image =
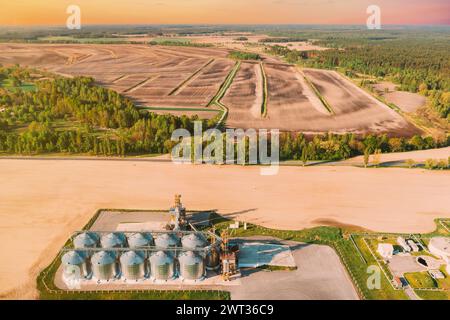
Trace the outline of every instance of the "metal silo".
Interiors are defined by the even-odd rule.
[[[200,280],[204,278],[205,272],[205,267],[204,260],[202,256],[191,251],[187,251],[182,253],[178,258],[179,264],[179,271],[181,279],[190,280]]]
[[[220,254],[218,249],[214,247],[212,247],[206,254],[205,265],[206,263],[206,269],[209,270],[217,270],[220,266]]]
[[[135,251],[127,251],[121,255],[120,259],[120,263],[122,275],[122,278],[126,280],[136,280],[145,278],[146,272],[145,261],[145,257],[143,252]]]
[[[117,276],[116,258],[114,253],[107,251],[100,251],[92,255],[91,261],[91,265],[94,277],[98,280],[108,280],[112,279]]]
[[[131,248],[141,248],[145,247],[154,246],[154,241],[153,236],[149,233],[144,233],[136,233],[128,234],[127,238],[128,240],[128,246]],[[141,250],[145,252],[145,258],[149,257],[148,256],[148,250]]]
[[[73,240],[74,247],[77,249],[83,249],[94,248],[98,246],[98,242],[99,240],[98,235],[92,232],[85,232],[77,235]],[[93,253],[87,249],[86,253],[90,256]]]
[[[69,251],[64,254],[61,259],[64,267],[64,276],[67,278],[71,278],[74,280],[78,280],[81,278],[86,278],[90,277],[91,269],[88,264],[88,261],[86,253],[79,251]]]
[[[208,242],[206,238],[200,233],[191,233],[184,236],[181,241],[184,249],[188,249],[193,250],[198,249],[202,249],[208,246]]]
[[[124,234],[122,233],[116,232],[118,233],[110,233],[102,236],[100,241],[103,248],[121,248],[125,246],[126,244],[126,238]]]
[[[178,247],[179,245],[179,240],[178,236],[174,233],[162,233],[157,236],[155,240],[155,246],[161,248],[169,248]]]
[[[150,256],[149,260],[150,264],[150,273],[152,278],[156,280],[168,280],[174,278],[175,274],[174,261],[175,263],[173,256],[163,251],[159,251]]]

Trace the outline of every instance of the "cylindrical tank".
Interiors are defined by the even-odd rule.
[[[174,233],[162,233],[157,236],[155,240],[155,246],[161,248],[170,248],[177,247],[179,244],[179,240],[178,236]]]
[[[114,253],[107,251],[101,251],[94,253],[91,259],[91,265],[93,273],[94,278],[98,280],[108,280],[112,279],[117,276],[116,258]]]
[[[181,241],[184,249],[188,249],[192,250],[206,248],[204,247],[208,246],[208,242],[204,236],[200,233],[191,233],[184,236]]]
[[[149,233],[144,232],[142,233],[134,233],[128,234],[127,238],[128,240],[128,246],[131,248],[141,248],[145,247],[154,246],[154,241],[153,236]],[[145,258],[148,258],[149,254],[149,250],[142,250],[145,254]]]
[[[202,256],[191,251],[187,251],[180,254],[178,258],[179,264],[179,271],[181,279],[190,280],[200,280],[204,278],[205,272],[205,267],[204,260]]]
[[[126,244],[126,238],[124,234],[122,233],[116,232],[118,233],[110,233],[102,236],[100,241],[103,248],[121,248],[125,246]]]
[[[122,275],[122,278],[126,280],[135,280],[142,279],[146,276],[145,260],[144,253],[139,251],[127,251],[121,255],[120,259],[120,263]]]
[[[175,274],[174,265],[174,259],[172,255],[167,253],[163,251],[159,251],[150,256],[149,260],[150,264],[150,273],[152,278],[156,280],[168,280],[174,278]]]
[[[91,272],[88,264],[87,257],[86,253],[79,251],[70,251],[65,253],[62,257],[62,263],[64,267],[64,276],[74,278],[76,277],[85,278],[89,277]]]
[[[208,270],[217,270],[220,266],[220,254],[218,249],[214,247],[212,247],[206,254],[206,260],[205,258],[206,268]]]
[[[150,233],[144,232],[142,233],[135,233],[129,234],[127,238],[128,240],[128,246],[131,248],[136,248],[143,247],[152,246],[154,245],[154,241],[153,237]]]
[[[98,243],[98,235],[92,232],[83,232],[74,237],[73,242],[75,248],[83,249],[86,248],[93,248],[97,247]]]

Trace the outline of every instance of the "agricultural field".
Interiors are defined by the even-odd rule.
[[[395,132],[399,135],[408,133],[412,134],[417,133],[417,129],[410,124],[393,110],[369,95],[355,85],[345,79],[336,72],[324,70],[305,69],[304,73],[310,80],[312,84],[327,103],[331,106],[335,120],[349,131],[383,132],[387,130],[391,132]]]
[[[137,105],[161,114],[190,115],[197,114],[202,118],[211,119],[222,109],[227,108],[227,127],[276,129],[313,134],[331,132],[339,133],[350,132],[361,134],[372,133],[386,133],[409,137],[420,132],[397,113],[333,71],[309,69],[302,70],[292,65],[286,64],[272,57],[261,55],[261,62],[242,60],[235,76],[230,78],[235,70],[236,62],[228,57],[230,50],[225,48],[203,48],[184,46],[170,46],[127,44],[112,44],[107,46],[99,44],[0,44],[0,63],[4,65],[20,64],[66,76],[91,76],[100,85],[114,90],[132,99]]]
[[[399,91],[396,85],[390,82],[385,81],[372,85],[373,89],[380,95],[385,98],[388,103],[392,103],[400,108],[403,112],[413,112],[426,104],[426,98],[416,93],[409,92],[405,91]]]

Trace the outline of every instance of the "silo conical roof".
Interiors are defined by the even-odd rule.
[[[110,233],[101,237],[101,244],[103,248],[112,248],[119,247],[123,246],[125,238],[124,234],[118,233]]]
[[[91,263],[94,265],[104,265],[111,264],[115,262],[115,256],[111,252],[105,251],[99,251],[94,254],[91,259]]]
[[[177,236],[175,234],[171,233],[165,233],[158,235],[155,240],[155,245],[158,247],[165,248],[174,247],[178,246],[179,240]]]
[[[184,248],[191,249],[203,248],[207,246],[208,244],[207,240],[204,237],[204,236],[198,233],[190,233],[192,234],[185,235],[182,239],[182,245]]]
[[[153,267],[153,264],[158,265],[170,264],[173,263],[174,260],[172,256],[163,251],[159,251],[151,255],[149,259]]]
[[[144,247],[152,245],[153,241],[153,236],[149,233],[133,233],[128,236],[128,241],[129,247],[133,248],[136,247]]]
[[[137,265],[144,263],[144,255],[141,253],[134,251],[127,251],[121,255],[120,260],[121,264],[130,266]]]
[[[79,265],[85,262],[86,257],[85,256],[82,252],[76,251],[69,251],[62,256],[62,263],[65,265]]]
[[[192,251],[189,251],[181,253],[178,259],[179,261],[189,265],[200,263],[203,261],[203,258],[196,254]]]
[[[91,248],[96,246],[98,241],[98,237],[96,234],[88,232],[78,234],[73,241],[75,248]]]

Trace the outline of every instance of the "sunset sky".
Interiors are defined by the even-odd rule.
[[[441,24],[450,25],[450,0],[444,0],[127,0],[123,1],[95,0],[1,0],[0,15],[0,25],[64,25],[67,18],[66,9],[68,5],[73,4],[80,6],[83,24],[183,24],[187,23],[228,24],[365,24],[367,19],[366,8],[373,3],[381,7],[382,24]]]

